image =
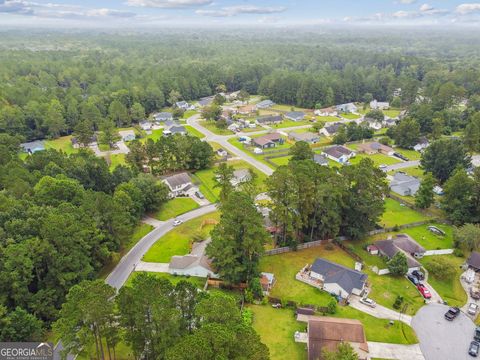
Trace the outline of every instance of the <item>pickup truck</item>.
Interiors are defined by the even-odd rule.
[[[444,316],[446,320],[451,321],[453,321],[460,313],[460,309],[456,307],[451,307],[445,314]]]

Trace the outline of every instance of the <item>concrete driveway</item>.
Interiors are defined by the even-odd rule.
[[[349,306],[375,317],[382,319],[387,319],[397,321],[401,321],[408,325],[411,325],[412,317],[408,315],[404,314],[400,314],[400,313],[385,307],[378,304],[373,308],[362,303],[359,302],[360,298],[357,296],[352,296],[349,301],[350,301]]]
[[[409,345],[392,344],[388,343],[368,342],[369,354],[371,358],[391,359],[406,360],[424,360],[425,358],[422,353],[419,344]]]
[[[449,307],[444,305],[432,303],[426,306],[422,307],[412,319],[412,326],[415,331],[420,342],[420,347],[426,360],[466,360],[471,358],[468,354],[469,345],[473,338],[473,334],[475,326],[469,317],[462,313],[452,321],[448,321],[444,319],[444,315]]]
[[[415,160],[413,161],[407,161],[390,165],[382,169],[385,172],[387,172],[395,170],[399,170],[405,168],[414,167],[420,165],[420,161],[419,160]]]

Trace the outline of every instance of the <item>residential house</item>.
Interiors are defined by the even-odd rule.
[[[252,139],[252,141],[253,145],[257,147],[262,149],[275,147],[277,142],[278,143],[282,140],[281,135],[275,132],[273,133],[267,134],[263,136],[256,138]]]
[[[260,284],[262,288],[263,293],[266,297],[268,295],[270,291],[273,287],[275,285],[276,279],[273,273],[262,272],[260,275]]]
[[[376,100],[374,100],[370,102],[370,108],[373,110],[384,110],[389,109],[390,105],[389,106],[389,102],[380,102]]]
[[[169,136],[177,134],[184,135],[188,133],[185,127],[182,125],[176,122],[170,121],[166,121],[164,127],[163,136]]]
[[[256,104],[256,109],[266,109],[271,107],[275,105],[275,103],[273,101],[269,100],[264,100]]]
[[[216,152],[218,156],[222,157],[226,157],[228,156],[228,152],[224,149],[222,148],[218,148]]]
[[[184,101],[180,101],[175,103],[175,107],[179,108],[186,111],[187,110],[192,110],[196,108],[194,106],[189,104],[188,102]]]
[[[170,112],[159,112],[161,113],[157,113],[153,114],[153,117],[156,122],[162,122],[170,120],[170,121],[173,120],[173,114]]]
[[[140,120],[139,125],[142,129],[142,130],[147,131],[151,131],[152,129],[152,123],[148,121],[144,120],[145,121],[141,121]]]
[[[435,187],[434,185],[433,191],[436,195],[440,196],[444,195],[444,191],[443,188],[437,185]]]
[[[414,150],[420,152],[427,148],[430,144],[427,138],[425,137],[421,137],[418,142],[414,147]]]
[[[337,105],[336,108],[337,111],[341,113],[353,113],[357,112],[358,109],[356,105],[352,103],[347,103],[345,104]]]
[[[349,161],[349,159],[355,156],[355,152],[343,146],[339,145],[335,145],[324,149],[322,153],[322,155],[323,155],[332,160],[342,164],[347,164]]]
[[[172,256],[168,268],[168,272],[173,275],[188,276],[200,277],[204,278],[209,277],[214,278],[218,278],[218,276],[212,268],[211,260],[206,256],[205,249],[211,240],[210,239],[203,241],[194,243],[190,254],[183,256]]]
[[[249,105],[245,105],[238,108],[238,113],[242,115],[247,115],[253,113],[255,113],[256,109],[255,105],[251,104]]]
[[[187,173],[181,173],[164,178],[163,181],[168,187],[170,191],[170,197],[173,197],[189,195],[192,191],[195,192],[194,186],[190,177]]]
[[[233,132],[237,132],[241,130],[240,125],[236,123],[234,123],[230,124],[227,128],[229,130]]]
[[[334,107],[327,107],[329,108],[318,109],[314,111],[314,114],[318,116],[337,116],[338,114],[338,112],[336,108]]]
[[[364,153],[370,155],[376,154],[378,153],[386,155],[391,156],[394,154],[394,149],[388,146],[382,144],[378,142],[366,142],[368,143],[363,143],[358,145],[358,152],[360,153]]]
[[[300,111],[290,111],[292,112],[288,112],[285,114],[285,118],[296,122],[301,121],[304,119],[305,115],[305,113]]]
[[[365,292],[368,275],[361,272],[327,260],[323,258],[317,258],[309,269],[309,277],[321,282],[323,290],[346,299],[352,294],[360,296],[364,295]]]
[[[287,135],[289,139],[297,142],[298,141],[303,141],[312,144],[316,143],[320,141],[320,136],[317,134],[310,132],[299,133],[295,132],[291,132]]]
[[[372,118],[364,118],[363,121],[365,123],[369,126],[368,127],[376,131],[380,130],[383,126],[383,122]]]
[[[322,166],[328,166],[329,163],[327,158],[324,156],[320,154],[314,154],[314,159],[313,157],[314,162]]]
[[[124,142],[131,141],[135,140],[136,136],[134,130],[122,130],[118,132],[121,138]]]
[[[248,169],[237,169],[239,170],[234,170],[233,174],[233,178],[231,179],[231,183],[234,187],[240,184],[248,181],[251,180],[251,171]]]
[[[318,132],[328,137],[332,137],[337,133],[341,126],[344,126],[344,124],[340,122],[335,122],[337,123],[332,123],[328,125],[326,125]]]
[[[35,140],[37,141],[28,142],[20,144],[24,151],[30,154],[32,154],[36,152],[45,150],[45,142],[42,140]]]
[[[392,127],[396,125],[397,121],[394,119],[390,118],[383,120],[383,125],[386,127]]]
[[[358,356],[358,360],[365,360],[370,359],[369,354],[369,349],[364,329],[362,324],[359,320],[327,317],[308,316],[307,337],[308,360],[323,360],[323,350],[325,349],[332,352],[336,351],[338,347],[342,342],[346,342],[350,344]]]
[[[265,115],[267,116],[262,116],[257,118],[256,120],[259,125],[276,124],[282,123],[283,119],[281,115]]]
[[[420,186],[420,181],[417,177],[410,176],[402,172],[396,172],[393,177],[390,183],[390,189],[394,192],[402,196],[411,196],[415,195],[418,190]]]
[[[473,251],[470,255],[466,263],[467,264],[469,268],[473,269],[475,271],[479,271],[480,269],[480,253],[475,251]]]
[[[213,102],[214,98],[214,96],[207,96],[209,97],[204,97],[199,100],[198,99],[198,104],[202,107],[208,106],[209,105]]]
[[[402,89],[400,88],[398,88],[394,90],[393,93],[393,97],[401,97],[402,93]]]
[[[404,253],[407,259],[407,263],[409,270],[409,272],[420,269],[421,265],[416,259],[424,256],[426,250],[421,246],[412,238],[405,234],[398,234],[395,238],[391,239],[384,240],[380,240],[374,243],[375,246],[378,250],[380,255],[386,256],[390,259],[394,257],[398,252]]]
[[[71,140],[72,147],[75,149],[77,149],[81,147],[81,145],[79,142],[77,137],[72,137]],[[96,144],[97,140],[97,136],[95,135],[94,135],[90,137],[89,142],[87,146],[91,146]]]

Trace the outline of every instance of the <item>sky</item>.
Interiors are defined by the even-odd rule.
[[[0,0],[0,26],[16,26],[93,27],[132,28],[190,26],[188,27],[238,25],[255,27],[264,26],[291,26],[326,25],[347,26],[353,24],[361,25],[448,26],[480,26],[480,2],[467,2],[460,0],[432,0],[427,2],[416,0],[229,0],[31,0]]]

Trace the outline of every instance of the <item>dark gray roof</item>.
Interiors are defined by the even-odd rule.
[[[424,253],[425,249],[422,247],[407,235],[401,234],[394,239],[382,240],[375,242],[374,244],[379,250],[383,254],[389,258],[393,258],[398,252],[402,252],[406,255],[408,267],[410,268],[419,267],[421,266],[419,262],[412,257],[411,254],[416,253]]]
[[[258,108],[264,108],[269,107],[274,105],[274,102],[270,100],[264,100],[260,102],[255,106]]]
[[[174,125],[170,127],[169,130],[172,134],[181,133],[187,133],[187,131],[185,127],[181,125]]]
[[[157,120],[166,120],[171,119],[173,118],[173,114],[169,112],[161,112],[153,115],[153,117]]]
[[[335,283],[350,294],[353,289],[362,289],[367,279],[368,275],[363,273],[329,261],[318,257],[312,265],[310,270],[318,274],[322,275],[324,279],[324,283]]]
[[[343,146],[337,145],[338,146],[334,146],[327,148],[326,147],[323,151],[324,153],[329,155],[333,157],[338,159],[341,158],[342,155],[348,155],[350,156],[353,152],[353,151]]]
[[[328,165],[328,159],[323,156],[324,155],[318,154],[314,154],[314,159],[313,159],[317,164],[324,165]]]
[[[335,123],[324,127],[328,132],[330,134],[335,134],[338,130],[343,124],[341,123]]]
[[[467,261],[467,264],[472,267],[476,269],[480,269],[480,253],[475,251],[471,253],[471,254]]]
[[[186,173],[181,173],[179,174],[178,174],[167,177],[164,179],[167,183],[171,189],[173,189],[181,185],[186,185],[191,183],[191,179],[189,175]]]
[[[287,117],[295,119],[302,119],[305,115],[305,113],[300,111],[290,111],[292,112],[288,112],[284,115]]]
[[[26,151],[34,152],[42,150],[46,149],[45,148],[45,144],[43,140],[42,140],[31,141],[33,142],[22,143],[20,146]]]
[[[282,116],[280,115],[269,115],[265,116],[259,117],[257,119],[257,122],[262,123],[277,122],[281,122],[282,120]]]

